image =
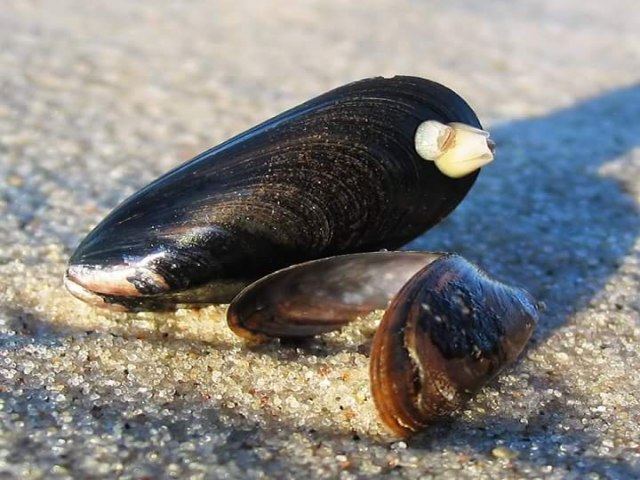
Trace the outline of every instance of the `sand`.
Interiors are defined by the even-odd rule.
[[[396,478],[640,478],[640,242],[640,41],[636,27],[640,12],[636,0],[582,1],[347,1],[94,2],[58,1],[6,1],[0,11],[0,335],[0,478],[365,478],[383,474]],[[368,349],[379,314],[300,348],[275,343],[249,348],[224,323],[225,306],[160,314],[119,314],[93,308],[66,294],[61,281],[67,259],[82,238],[117,203],[171,167],[277,113],[340,84],[372,75],[416,74],[446,84],[468,99],[498,145],[497,161],[485,169],[463,204],[442,224],[413,243],[410,248],[456,251],[500,278],[524,286],[548,306],[533,339],[520,361],[487,387],[451,422],[401,442],[388,434],[378,420],[368,387]]]

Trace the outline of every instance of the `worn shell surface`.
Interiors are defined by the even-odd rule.
[[[537,304],[526,291],[506,285],[490,278],[478,268],[457,255],[446,255],[432,263],[413,277],[398,293],[386,312],[375,335],[371,350],[370,373],[373,398],[384,423],[396,434],[405,436],[418,431],[458,410],[471,396],[519,355],[526,345],[538,320]]]
[[[243,290],[228,308],[228,324],[236,334],[254,341],[315,335],[337,329],[373,309],[387,309],[372,343],[370,369],[372,395],[383,422],[397,435],[406,436],[454,413],[480,388],[520,354],[528,341],[538,319],[537,304],[525,290],[506,285],[490,278],[477,267],[457,255],[425,252],[376,252],[341,256],[309,262],[284,269],[268,276]]]
[[[460,202],[475,181],[478,171],[455,179],[441,173],[433,162],[423,160],[415,151],[414,136],[420,123],[430,119],[444,123],[456,122],[480,128],[476,115],[460,96],[440,84],[414,77],[371,78],[337,88],[267,121],[198,156],[161,177],[123,202],[87,236],[72,256],[65,278],[66,287],[77,297],[101,306],[123,309],[171,308],[178,304],[227,303],[248,283],[281,267],[316,258],[345,253],[397,248],[436,224]]]

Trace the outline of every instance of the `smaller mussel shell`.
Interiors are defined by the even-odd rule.
[[[420,270],[443,254],[438,253],[398,251],[394,252],[374,252],[337,256],[307,262],[277,271],[255,282],[241,292],[230,305],[227,316],[228,326],[238,335],[250,341],[262,341],[272,338],[303,338],[337,330],[361,316],[378,309],[386,309],[389,302],[408,280]]]
[[[407,436],[456,411],[479,389],[523,350],[537,322],[538,315],[536,302],[526,291],[508,286],[490,278],[478,268],[458,255],[423,252],[378,252],[338,256],[304,263],[275,272],[244,289],[228,308],[228,324],[236,334],[253,341],[263,341],[272,338],[301,338],[336,330],[372,310],[387,308],[372,344],[370,370],[373,399],[383,421],[396,435]]]
[[[387,310],[375,335],[371,352],[370,375],[374,401],[384,423],[397,435],[406,436],[421,429],[459,409],[471,396],[521,353],[529,339],[538,319],[536,303],[527,292],[495,281],[460,256],[446,255],[433,262],[413,277],[399,292]]]

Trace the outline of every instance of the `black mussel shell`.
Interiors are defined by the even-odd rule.
[[[456,207],[474,183],[478,170],[460,178],[449,178],[415,152],[414,138],[418,125],[428,119],[446,124],[457,121],[481,129],[477,116],[460,96],[443,86],[418,77],[370,78],[334,89],[265,122],[200,155],[156,180],[123,202],[86,237],[71,258],[64,282],[71,293],[96,305],[126,310],[172,308],[179,304],[227,303],[248,283],[279,268],[303,261],[345,253],[397,248],[432,227]]]

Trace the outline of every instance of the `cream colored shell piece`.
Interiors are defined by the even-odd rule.
[[[438,169],[447,176],[454,178],[460,178],[491,162],[494,158],[492,149],[494,144],[489,139],[489,133],[462,123],[451,123],[446,125],[436,121],[430,120],[420,124],[415,135],[415,147],[418,154],[426,160],[434,161]]]

